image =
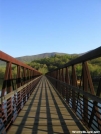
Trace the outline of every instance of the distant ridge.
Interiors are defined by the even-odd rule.
[[[22,62],[26,62],[24,63],[30,62],[34,60],[42,59],[43,58],[47,58],[51,57],[55,55],[68,55],[65,53],[51,52],[53,53],[45,53],[36,55],[28,56],[17,57],[16,59]]]
[[[32,61],[45,58],[49,58],[55,55],[72,55],[70,56],[75,55],[82,55],[80,54],[73,54],[61,53],[57,52],[53,52],[51,53],[44,53],[35,55],[27,56],[15,57],[16,59],[22,62],[26,63],[30,63]],[[0,65],[4,65],[5,63],[6,62],[0,61]]]

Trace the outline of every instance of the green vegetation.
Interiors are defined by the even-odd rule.
[[[2,84],[4,76],[5,69],[4,66],[1,66],[0,69],[0,91],[2,87]]]
[[[43,74],[49,71],[51,71],[59,67],[60,67],[68,62],[73,59],[79,56],[75,54],[73,55],[55,55],[49,58],[45,58],[37,60],[35,60],[28,64],[29,65],[33,67],[43,73]]]
[[[34,60],[28,63],[27,64],[39,71],[44,74],[57,68],[60,67],[65,64],[74,59],[78,57],[80,55],[74,54],[70,55],[66,54],[68,55],[61,55],[55,54],[55,55],[45,58],[47,57],[38,60]],[[98,58],[88,61],[88,66],[90,70],[91,75],[92,77],[97,76],[101,76],[101,57],[99,58]],[[2,65],[0,65],[0,88],[1,90],[1,86],[3,81],[5,69],[5,67],[2,63]],[[82,69],[82,65],[81,64],[77,64],[76,67],[76,72],[78,76],[81,76]],[[13,78],[17,76],[16,75],[17,70],[16,66],[13,65],[12,68],[12,74]],[[71,68],[68,69],[71,71]]]
[[[54,52],[52,53],[46,53],[35,55],[27,56],[17,57],[16,59],[20,61],[25,63],[29,63],[34,60],[37,60],[42,59],[47,57],[51,57],[57,54],[58,55],[65,55],[65,53],[60,53]]]
[[[70,61],[78,57],[80,55],[75,54],[73,55],[55,55],[49,58],[45,58],[37,60],[35,60],[29,63],[28,65],[29,65],[43,73],[43,74],[49,71],[51,71],[59,67],[60,67]],[[88,66],[90,70],[91,76],[94,77],[92,76],[97,76],[101,75],[101,67],[100,69],[101,63],[101,57],[99,58],[88,61]],[[81,72],[82,68],[81,64],[77,64],[79,65],[76,65],[76,69],[77,75],[81,75]]]

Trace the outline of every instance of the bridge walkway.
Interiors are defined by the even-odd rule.
[[[40,81],[37,85],[29,99],[26,103],[25,105],[12,125],[9,129],[7,133],[8,134],[54,134],[70,134],[74,133],[72,131],[81,131],[85,130],[85,129],[79,120],[70,109],[68,105],[66,104],[58,93],[53,87],[46,77],[44,76],[43,76]]]

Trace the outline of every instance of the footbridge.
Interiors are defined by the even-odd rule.
[[[97,58],[101,57],[101,47],[88,52],[58,68],[54,70],[43,75],[38,71],[31,67],[4,53],[4,52],[0,51],[0,66],[3,66],[5,62],[5,72],[3,80],[0,76],[1,87],[0,106],[0,134],[62,134],[85,133],[101,133],[101,77],[92,77],[90,70],[89,64],[89,60],[93,60]],[[81,69],[81,73],[79,77],[77,70],[78,64]]]

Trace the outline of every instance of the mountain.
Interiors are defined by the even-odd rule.
[[[51,57],[55,55],[66,55],[66,53],[61,53],[54,52],[50,53],[45,53],[36,55],[28,56],[17,57],[16,59],[22,62],[28,63],[34,60],[40,59],[47,58]]]
[[[30,63],[31,61],[40,59],[47,58],[51,57],[55,55],[79,55],[77,54],[69,54],[63,53],[54,52],[50,53],[46,53],[35,55],[28,56],[16,57],[16,59],[22,62],[26,63]],[[0,65],[5,65],[5,62],[1,61],[0,60]]]

